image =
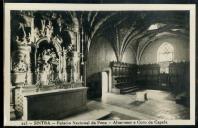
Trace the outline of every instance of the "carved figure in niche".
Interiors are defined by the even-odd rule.
[[[19,58],[19,62],[15,64],[14,63],[13,70],[15,72],[26,72],[27,70],[27,65],[22,58]]]
[[[42,57],[44,58],[42,58],[45,62],[46,64],[51,57],[51,50],[49,49],[46,50],[44,50],[42,54]]]
[[[44,85],[48,85],[49,84],[51,71],[50,72],[51,67],[49,63],[44,63],[43,68],[43,77]]]
[[[56,53],[53,51],[51,54],[50,62],[51,64],[51,78],[52,82],[55,78],[56,80],[56,77],[58,77],[57,73],[58,75],[58,69],[57,68],[59,64],[59,60],[56,56]]]
[[[41,75],[42,80],[40,81],[45,82],[42,84],[46,85],[49,84],[50,81],[54,81],[58,76],[58,71],[57,69],[59,64],[59,60],[56,55],[55,50],[54,52],[53,48],[49,49],[45,49],[42,53],[40,53],[38,57],[38,61],[39,61],[41,65],[39,66],[41,67],[40,70],[42,72]]]
[[[51,37],[52,37],[53,29],[52,23],[49,19],[48,24],[49,25],[46,25],[45,29],[46,35],[49,41],[50,41]]]

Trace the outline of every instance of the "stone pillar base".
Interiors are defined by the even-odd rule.
[[[15,105],[11,104],[10,107],[10,120],[15,120],[16,118],[16,114],[15,110],[13,106]]]

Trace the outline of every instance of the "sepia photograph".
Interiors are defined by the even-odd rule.
[[[195,5],[137,5],[130,4],[126,5],[119,5],[111,4],[107,5],[85,4],[30,4],[19,3],[15,4],[5,3],[4,50],[4,116],[5,120],[4,125],[13,126],[29,125],[31,126],[40,125],[44,126],[49,125],[59,126],[78,125],[188,125],[195,125],[195,12]]]

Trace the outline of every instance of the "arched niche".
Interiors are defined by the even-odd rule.
[[[37,41],[36,46],[35,56],[35,60],[37,76],[36,76],[37,81],[41,82],[42,85],[48,85],[50,81],[53,81],[60,78],[61,68],[61,59],[62,49],[58,41],[54,40],[49,41],[47,37],[45,38],[43,38]]]
[[[42,37],[44,38],[39,39],[36,43],[37,48],[40,44],[41,43],[44,41],[48,42],[50,45],[50,42],[53,46],[54,44],[54,48],[55,47],[57,52],[61,52],[62,49],[61,46],[57,40],[53,39],[51,40],[53,41],[49,41],[47,37]]]
[[[44,40],[38,44],[37,51],[37,60],[40,54],[41,55],[43,51],[50,49],[51,50],[55,52],[56,56],[56,57],[60,58],[58,56],[58,52],[54,45],[51,43],[49,43],[45,40]]]

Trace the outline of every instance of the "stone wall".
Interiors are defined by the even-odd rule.
[[[165,42],[167,42],[171,44],[174,48],[174,61],[177,62],[185,61],[189,61],[189,56],[190,58],[189,53],[190,55],[189,46],[189,42],[188,40],[184,38],[174,37],[163,37],[165,38],[161,38],[151,43],[145,48],[141,57],[140,64],[146,64],[153,63],[157,63],[157,51],[161,44]]]

